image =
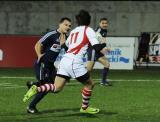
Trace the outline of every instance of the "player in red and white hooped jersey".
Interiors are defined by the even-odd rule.
[[[63,57],[60,62],[54,84],[46,84],[42,85],[39,87],[33,85],[30,89],[26,94],[23,100],[24,101],[26,101],[32,96],[38,92],[46,92],[51,91],[55,93],[61,91],[65,85],[67,81],[69,81],[70,78],[74,78],[80,82],[85,86],[82,90],[82,105],[79,112],[84,113],[95,114],[99,112],[99,108],[93,108],[89,106],[89,102],[94,84],[84,64],[82,59],[83,57],[87,52],[88,45],[92,45],[96,52],[104,51],[103,50],[106,45],[107,44],[99,44],[98,40],[96,39],[96,35],[93,29],[89,27],[88,27],[90,23],[91,17],[87,11],[83,10],[81,10],[77,16],[76,14],[76,18],[78,26],[73,30],[71,32],[66,42],[68,46],[68,50],[66,54]]]
[[[72,30],[66,42],[68,46],[68,50],[66,54],[62,57],[64,57],[60,63],[59,68],[57,73],[58,75],[61,74],[67,76],[68,76],[69,73],[69,77],[76,78],[81,76],[87,73],[87,71],[83,63],[83,57],[86,55],[87,51],[89,45],[92,45],[99,44],[99,43],[96,38],[96,35],[93,29],[87,26],[79,26]],[[69,70],[68,66],[69,65],[69,62],[72,69]],[[67,66],[66,63],[67,62],[68,65]],[[83,65],[83,69],[82,67]]]
[[[90,44],[92,45],[99,44],[98,40],[96,39],[96,35],[94,30],[91,28],[87,26],[79,26],[77,27],[73,30],[71,32],[69,37],[68,38],[66,43],[69,43],[67,44],[68,46],[68,54],[72,53],[73,54],[77,57],[82,58],[86,53],[87,48],[88,50],[88,45]]]

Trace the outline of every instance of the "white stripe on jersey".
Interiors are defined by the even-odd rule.
[[[42,37],[39,41],[41,44],[44,40],[45,42],[45,39],[52,35],[53,34],[54,34],[58,31],[55,30],[50,32],[49,32]]]
[[[100,33],[101,29],[99,27],[98,30],[96,32]]]

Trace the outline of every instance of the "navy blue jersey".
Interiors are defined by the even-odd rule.
[[[107,29],[103,29],[99,27],[95,30],[95,31],[100,33],[102,37],[107,37]]]
[[[44,58],[50,62],[54,63],[59,54],[60,50],[61,50],[60,39],[60,32],[59,32],[56,30],[49,32],[42,37],[39,41],[43,46],[43,52],[41,53],[45,53]]]
[[[88,55],[88,61],[97,61],[99,58],[104,56],[105,55],[100,52],[96,52],[95,49],[94,50],[92,46],[89,46],[87,53]],[[101,36],[105,38],[106,36],[107,38],[107,29],[103,29],[99,27],[98,28],[94,30],[99,33],[100,33]]]

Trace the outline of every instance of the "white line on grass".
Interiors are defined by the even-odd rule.
[[[146,79],[108,79],[109,81],[120,82],[150,82],[148,81],[153,82],[160,82],[160,80]],[[22,85],[18,85],[13,83],[1,83],[0,81],[0,86],[2,86],[4,88],[23,88],[27,86],[23,85],[25,86]],[[34,79],[35,81],[35,77],[26,77],[28,76],[22,77],[13,77],[4,76],[0,77],[0,79]],[[66,84],[68,85],[75,85],[79,83],[77,82],[71,82],[71,83]],[[94,79],[92,80],[97,82],[96,83],[100,82],[101,79]],[[71,81],[75,80],[73,79],[71,79]]]
[[[15,77],[7,76],[1,76],[0,79],[35,79],[35,77],[26,77],[28,76],[21,77],[17,76],[19,77],[13,76]]]
[[[13,84],[12,83],[8,84],[1,84],[0,82],[0,86],[13,86]]]
[[[21,86],[15,85],[17,86],[8,86],[3,88],[8,88],[6,89],[11,88],[23,88],[27,86]]]
[[[11,83],[0,83],[0,85],[9,85],[13,83]]]
[[[147,79],[107,79],[110,81],[158,81],[159,83],[160,79],[159,80]],[[35,79],[35,77],[26,77],[28,76],[21,77],[17,76],[16,78],[16,76],[12,77],[8,76],[3,76],[1,77],[0,78],[1,79]],[[92,79],[95,81],[99,81],[102,79]],[[75,79],[70,79],[73,80]]]
[[[6,88],[16,88],[25,87],[27,86],[17,85],[19,84],[7,83],[0,83],[0,87],[3,88],[1,87]]]

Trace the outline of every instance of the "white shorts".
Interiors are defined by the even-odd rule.
[[[82,76],[87,73],[87,70],[83,62],[84,61],[79,61],[73,58],[72,58],[65,56],[64,56],[60,62],[60,65],[59,63],[57,74],[70,77],[71,78],[77,78],[81,76]]]

